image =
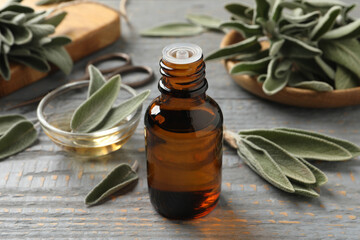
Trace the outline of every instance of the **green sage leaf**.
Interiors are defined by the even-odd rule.
[[[348,24],[347,25],[336,28],[328,32],[322,36],[322,39],[327,39],[325,40],[334,39],[339,39],[352,38],[356,38],[360,36],[360,19],[355,20],[355,21]]]
[[[342,1],[338,0],[303,0],[302,2],[305,4],[315,7],[320,8],[329,8],[335,6],[333,5],[343,6],[347,6],[347,4]]]
[[[90,206],[97,204],[113,194],[118,191],[124,188],[130,184],[135,182],[138,180],[138,176],[136,172],[127,164],[120,164],[115,168],[98,184],[89,192],[85,199],[85,204]]]
[[[256,7],[254,12],[253,21],[255,23],[257,23],[259,18],[261,19],[268,20],[269,18],[270,7],[269,3],[265,0],[255,0],[256,4]]]
[[[168,23],[170,24],[166,24],[154,27],[140,32],[140,35],[147,37],[173,37],[190,36],[197,35],[203,32],[204,32],[204,28],[200,26],[188,23]]]
[[[104,119],[110,110],[118,95],[120,88],[121,83],[121,79],[119,75],[116,75],[107,82],[97,91],[77,108],[74,113],[71,120],[71,129],[75,132],[89,132],[99,125]]]
[[[4,7],[0,9],[0,12],[11,11],[19,13],[31,13],[35,11],[30,7],[25,6],[20,4],[21,3],[14,3],[16,2],[9,4]]]
[[[42,53],[46,58],[49,61],[55,65],[66,74],[70,74],[73,64],[72,60],[67,51],[62,47],[44,47],[44,51]]]
[[[63,20],[67,14],[66,12],[62,11],[63,12],[59,12],[54,14],[48,18],[42,21],[41,23],[48,24],[50,24],[54,26],[55,27],[57,27]]]
[[[27,119],[21,115],[3,115],[1,116],[0,117],[0,136],[4,134],[7,131],[14,125],[21,121],[23,121]]]
[[[333,80],[334,78],[335,80],[335,71],[319,56],[317,56],[314,58],[319,67],[320,67],[329,78]]]
[[[6,55],[4,52],[4,43],[2,47],[2,52],[0,54],[0,74],[5,80],[9,80],[10,78],[10,68],[7,56]],[[1,44],[0,47],[1,49]]]
[[[348,141],[341,139],[314,132],[310,131],[303,130],[299,129],[287,128],[277,128],[274,130],[279,130],[284,131],[298,133],[316,137],[333,143],[338,145],[344,148],[351,153],[353,157],[360,156],[360,147]]]
[[[306,184],[314,184],[316,181],[315,177],[308,167],[301,162],[301,161],[294,157],[289,153],[279,146],[268,140],[260,136],[253,136],[251,135],[246,137],[246,139],[267,152],[271,157],[279,166],[284,174],[290,178]]]
[[[100,89],[106,82],[106,81],[99,69],[98,69],[92,65],[91,64],[88,68],[90,79],[89,85],[87,98],[91,97],[94,93]]]
[[[250,53],[255,51],[259,51],[261,48],[261,46],[258,41],[256,37],[255,36],[250,38],[249,38],[235,44],[233,44],[215,51],[209,54],[205,59],[205,61],[217,59],[225,59],[233,57],[240,54],[241,53]]]
[[[57,36],[50,38],[51,41],[47,43],[45,43],[44,42],[43,47],[57,47],[66,45],[70,43],[71,43],[71,39],[69,37],[65,36]]]
[[[276,187],[284,191],[289,192],[295,192],[290,182],[287,178],[283,173],[278,165],[271,157],[266,151],[258,147],[245,139],[242,139],[238,144],[238,148],[242,155],[252,164],[255,169],[259,174],[261,176],[266,180]]]
[[[284,14],[282,18],[282,21],[286,21],[290,23],[296,24],[300,24],[312,22],[316,22],[319,18],[321,14],[319,11],[314,11],[306,14],[300,15],[292,15]]]
[[[268,95],[272,95],[277,93],[283,89],[287,84],[291,75],[290,66],[288,61],[286,61],[278,63],[279,59],[273,58],[270,62],[268,66],[268,73],[263,85],[262,86],[263,91]],[[277,71],[277,67],[281,66],[281,71]],[[285,72],[282,75],[277,77],[276,75],[280,75],[281,72]],[[287,65],[288,69],[284,69]],[[275,73],[278,72],[278,74]]]
[[[266,57],[266,58],[254,61],[248,62],[241,62],[234,65],[230,71],[230,74],[240,74],[257,75],[261,74],[266,73],[268,64],[269,64],[271,58],[270,57]]]
[[[248,38],[249,37],[261,35],[263,34],[262,29],[260,25],[249,25],[245,23],[237,21],[232,21],[230,22],[225,22],[220,25],[220,28],[226,28],[235,30],[241,33],[244,37]]]
[[[316,183],[312,185],[315,186],[321,186],[327,183],[328,179],[325,173],[324,173],[319,169],[313,165],[311,164],[307,161],[301,158],[297,158],[301,161],[311,170],[314,175],[316,179]]]
[[[302,195],[308,197],[312,197],[316,198],[320,196],[314,189],[307,185],[296,183],[292,182],[292,185],[295,191],[295,194]]]
[[[253,17],[254,11],[251,7],[237,3],[231,3],[225,5],[225,9],[238,19],[239,19],[249,24],[251,23]]]
[[[46,72],[50,71],[51,67],[50,66],[44,58],[34,55],[18,55],[16,56],[12,55],[8,58],[10,58],[10,60],[29,66],[41,72]]]
[[[323,50],[324,54],[324,58],[334,62],[348,69],[355,74],[360,79],[360,43],[355,39],[342,39],[344,40],[321,41],[319,46]]]
[[[296,84],[293,84],[293,87],[305,89],[308,89],[320,92],[324,92],[333,91],[334,89],[332,86],[325,82],[320,81],[316,81],[314,80],[312,81],[303,81]]]
[[[93,132],[98,131],[109,129],[117,125],[127,117],[133,112],[140,107],[140,106],[150,93],[150,90],[147,90],[123,102],[117,106],[111,109],[104,119],[93,131]]]
[[[14,44],[14,37],[12,33],[7,27],[1,26],[0,27],[0,42],[3,42],[10,46]]]
[[[28,121],[20,121],[15,124],[9,129],[0,137],[0,160],[15,154],[25,149],[31,145],[37,138],[37,132],[34,127],[32,123]]]
[[[356,87],[360,85],[359,78],[357,77],[350,71],[338,64],[335,76],[335,88],[338,89],[347,89]]]
[[[186,17],[188,20],[194,24],[199,25],[206,28],[213,29],[221,30],[219,27],[222,21],[222,20],[211,16],[199,14],[190,14],[186,15]]]
[[[32,33],[33,37],[39,39],[43,37],[47,36],[54,33],[55,31],[55,27],[49,24],[32,24],[27,26],[27,27]]]
[[[287,41],[282,45],[281,52],[285,57],[292,58],[313,58],[322,54],[323,52],[318,48],[312,46],[306,43],[295,38],[284,35],[280,35]]]
[[[27,43],[31,41],[33,35],[29,28],[21,26],[13,25],[8,25],[8,26],[12,33],[14,37],[14,43],[18,45],[21,45]]]
[[[282,39],[277,41],[272,42],[271,46],[270,47],[269,55],[272,56],[274,56],[278,54],[283,45],[285,41],[286,40]]]
[[[267,57],[269,57],[269,49],[268,49],[261,51],[257,51],[253,53],[245,53],[238,55],[235,57],[234,58],[235,61],[255,61],[263,59]]]
[[[329,9],[327,13],[322,17],[319,20],[316,26],[315,26],[310,34],[310,38],[313,40],[317,40],[334,26],[337,16],[339,15],[341,11],[341,7],[337,6],[333,6],[333,7]]]
[[[297,157],[304,158],[320,160],[329,161],[343,161],[351,159],[353,157],[351,153],[344,148],[339,145],[329,141],[313,136],[299,133],[295,133],[286,131],[278,130],[258,130],[241,131],[239,134],[242,135],[254,135],[261,136],[269,140],[278,145],[291,154]]]

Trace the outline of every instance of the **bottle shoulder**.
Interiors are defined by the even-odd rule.
[[[190,132],[208,129],[222,128],[223,120],[222,112],[218,104],[211,97],[207,96],[200,101],[191,101],[191,99],[166,99],[165,101],[159,97],[155,98],[148,107],[145,113],[145,127],[151,127],[158,126],[163,129],[179,132]]]

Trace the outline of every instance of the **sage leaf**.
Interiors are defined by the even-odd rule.
[[[318,48],[312,46],[295,38],[283,35],[281,36],[286,40],[281,49],[281,53],[286,57],[291,58],[313,58],[322,54],[323,52]]]
[[[127,164],[120,164],[115,168],[98,184],[89,192],[85,199],[85,204],[89,206],[97,204],[102,201],[116,192],[137,181],[138,177],[137,173]]]
[[[261,19],[268,20],[269,18],[270,7],[269,3],[265,0],[255,0],[256,4],[256,7],[254,12],[253,21],[255,23],[257,23],[259,18]]]
[[[335,76],[335,88],[338,89],[347,89],[359,86],[359,79],[350,71],[338,64]]]
[[[75,132],[81,132],[86,133],[92,130],[101,123],[106,116],[110,110],[118,95],[120,89],[121,79],[119,75],[116,75],[107,82],[97,91],[89,98],[78,107],[75,111],[72,117],[70,127]]]
[[[330,8],[324,16],[320,18],[318,22],[315,26],[310,34],[310,38],[313,40],[317,40],[318,39],[334,26],[337,16],[339,15],[341,11],[341,7],[339,6],[334,6]]]
[[[20,121],[15,124],[3,134],[0,138],[0,159],[3,159],[19,152],[25,149],[31,145],[37,138],[37,132],[34,127],[32,123],[28,121]]]
[[[63,12],[59,12],[54,14],[48,18],[42,21],[42,23],[46,24],[50,24],[54,26],[55,27],[57,27],[63,20],[67,14],[66,12],[62,11]]]
[[[10,46],[14,44],[14,37],[10,30],[6,27],[4,27],[0,26],[0,42],[3,42]]]
[[[355,20],[355,21],[348,24],[344,26],[339,27],[327,32],[327,33],[322,36],[322,39],[326,40],[335,39],[355,38],[359,37],[360,35],[360,19]]]
[[[102,122],[97,126],[93,132],[98,131],[109,129],[117,125],[133,112],[140,107],[140,106],[150,93],[150,90],[147,90],[123,102],[117,106],[111,109]]]
[[[190,36],[197,35],[203,32],[204,32],[204,28],[200,26],[188,23],[171,23],[163,25],[162,25],[151,28],[140,32],[141,35],[147,37],[173,37]]]
[[[205,59],[205,61],[217,59],[225,59],[233,57],[240,54],[241,53],[250,53],[255,51],[259,51],[261,48],[261,46],[258,41],[256,37],[255,36],[250,38],[249,38],[242,41],[238,43],[234,44],[228,46],[215,51],[209,54]]]
[[[29,66],[41,72],[46,72],[50,71],[51,67],[50,66],[44,58],[39,57],[35,55],[31,55],[13,56],[13,55],[9,58],[13,61]]]
[[[319,8],[328,8],[333,6],[336,5],[345,7],[347,4],[342,1],[338,0],[303,0],[302,2],[308,5]]]
[[[0,12],[10,11],[20,13],[31,13],[35,11],[32,8],[22,5],[19,3],[13,2],[12,4],[8,3],[8,5],[0,9]]]
[[[298,133],[316,137],[333,143],[338,145],[344,148],[351,153],[353,157],[360,156],[360,147],[348,141],[341,139],[314,132],[310,131],[303,130],[299,129],[289,128],[277,128],[274,130],[279,130],[284,131]]]
[[[321,41],[319,46],[323,50],[324,54],[324,58],[334,62],[348,69],[352,72],[355,73],[358,78],[360,78],[360,43],[355,39],[341,39],[343,40]]]
[[[261,136],[269,140],[278,145],[291,154],[297,157],[311,159],[329,161],[343,161],[351,159],[353,157],[351,153],[344,148],[339,145],[329,141],[313,136],[305,134],[298,133],[279,130],[258,130],[241,131],[239,134],[242,135],[254,135]]]
[[[27,26],[27,27],[32,33],[34,38],[38,38],[39,39],[46,36],[54,33],[55,32],[55,28],[53,25],[47,24],[32,24]]]
[[[272,59],[269,64],[268,67],[268,73],[263,85],[262,86],[263,91],[268,95],[272,95],[277,93],[283,89],[287,84],[291,75],[290,66],[289,67],[288,72],[288,73],[282,76],[278,77],[274,76],[277,68],[279,64],[277,59]],[[289,65],[286,63],[285,62],[283,66],[288,66]]]
[[[266,73],[267,67],[270,61],[270,58],[268,57],[266,58],[254,61],[248,62],[241,62],[234,65],[230,71],[230,74],[240,74],[257,75],[261,74]]]
[[[57,47],[66,45],[70,43],[71,43],[71,39],[65,36],[56,36],[51,38],[50,37],[50,42],[46,43],[45,43],[41,46],[46,47]]]
[[[307,161],[301,158],[297,158],[301,161],[311,170],[314,175],[316,179],[316,183],[312,185],[315,186],[321,186],[327,183],[328,179],[325,173],[324,173],[319,169],[313,165],[311,164]]]
[[[232,21],[230,22],[225,22],[220,25],[220,28],[225,28],[232,29],[241,33],[246,38],[254,36],[262,35],[263,33],[260,25],[248,25],[248,24],[237,21]]]
[[[318,65],[330,79],[334,80],[335,78],[335,71],[319,56],[317,56],[314,58],[316,62]]]
[[[62,47],[58,46],[59,47],[44,47],[43,55],[47,58],[46,59],[55,65],[66,74],[70,74],[73,64],[72,60],[67,51]]]
[[[106,82],[106,81],[99,69],[98,69],[92,65],[91,64],[88,68],[90,79],[89,85],[87,98],[89,98],[91,96],[103,86]]]
[[[199,14],[190,14],[186,15],[186,17],[188,20],[194,24],[199,25],[206,28],[213,29],[221,30],[219,27],[222,21],[222,20],[211,16]]]
[[[318,20],[320,16],[321,15],[319,11],[313,11],[315,12],[310,12],[306,14],[302,15],[292,15],[284,14],[283,17],[282,21],[286,21],[290,23],[297,24],[313,22]]]
[[[313,91],[324,92],[333,91],[334,89],[332,86],[325,82],[318,81],[312,80],[314,81],[303,81],[299,83],[293,85],[293,87],[304,89],[315,90]]]
[[[282,39],[277,41],[272,42],[271,46],[270,47],[269,55],[272,56],[274,56],[278,54],[285,41],[286,40]]]
[[[264,83],[267,77],[267,75],[266,74],[262,74],[257,77],[257,82],[262,83]]]
[[[291,155],[282,148],[274,143],[260,136],[253,136],[251,135],[246,137],[246,139],[267,152],[271,157],[279,166],[282,171],[286,176],[290,178],[306,184],[314,184],[316,181],[315,177],[308,167],[299,160]]]
[[[5,53],[3,53],[5,44],[4,46],[4,43],[2,47],[2,52],[0,54],[0,73],[3,78],[3,79],[8,80],[10,79],[10,68],[9,64],[8,59]],[[1,49],[1,45],[0,47]]]
[[[11,30],[14,37],[14,43],[18,45],[21,45],[27,43],[31,41],[33,35],[29,28],[21,26],[13,25],[9,25],[9,29]]]
[[[290,182],[287,178],[283,173],[280,168],[277,164],[266,151],[258,147],[245,139],[242,139],[238,144],[239,150],[244,157],[253,165],[256,170],[262,177],[273,185],[282,190],[288,192],[295,192]]]
[[[252,53],[245,53],[238,55],[235,57],[234,58],[235,61],[255,61],[263,59],[267,57],[269,57],[269,50],[267,49],[265,50]]]
[[[254,11],[251,7],[237,3],[231,3],[225,5],[225,9],[229,12],[235,16],[235,18],[239,19],[245,22],[246,23],[251,23],[253,16]]]
[[[4,134],[7,131],[14,125],[19,122],[22,121],[26,120],[26,118],[21,115],[3,115],[1,116],[0,117],[0,136]]]
[[[295,191],[295,194],[302,195],[307,197],[311,197],[316,198],[320,196],[312,187],[302,184],[292,182],[292,185]]]
[[[46,5],[59,3],[69,1],[71,0],[38,0],[40,1],[36,2],[36,5],[41,6]]]

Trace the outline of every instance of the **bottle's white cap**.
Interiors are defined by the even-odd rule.
[[[177,43],[166,46],[163,50],[162,52],[163,56],[163,59],[168,62],[175,64],[187,64],[195,62],[201,58],[202,56],[202,50],[198,45],[189,43]]]

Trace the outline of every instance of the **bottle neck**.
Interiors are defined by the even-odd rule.
[[[168,95],[179,98],[205,97],[205,93],[208,87],[207,81],[205,77],[205,63],[201,57],[200,59],[195,62],[187,64],[176,64],[168,62],[163,59],[160,62],[160,72],[162,76],[159,82],[158,88],[162,94]]]

